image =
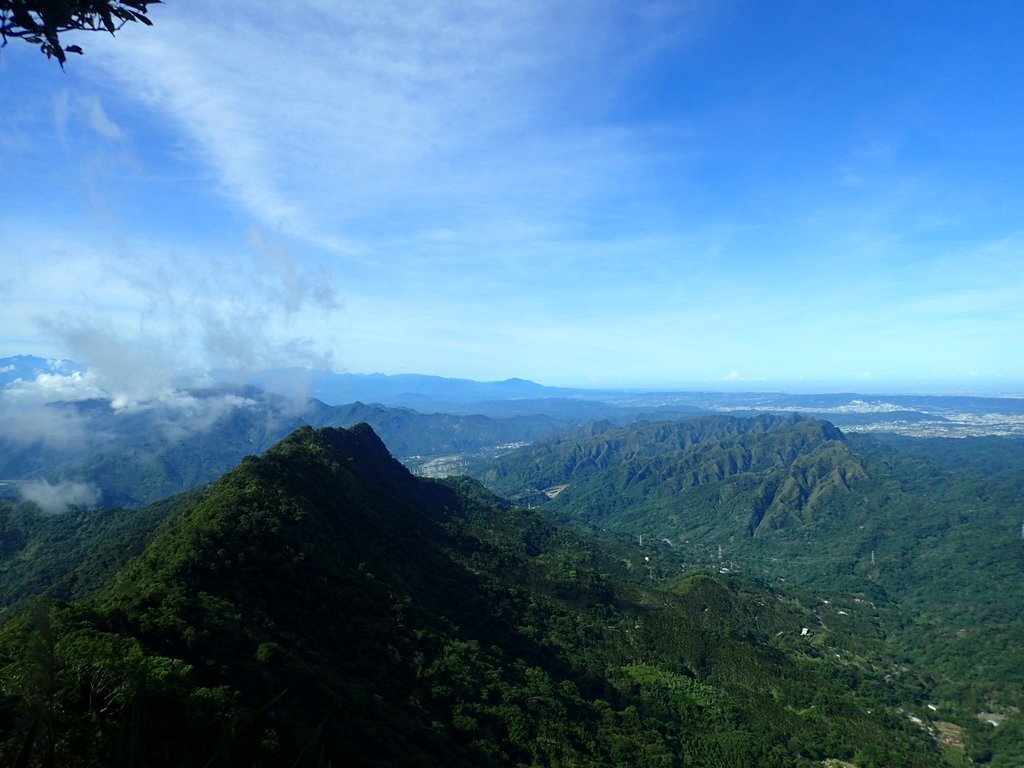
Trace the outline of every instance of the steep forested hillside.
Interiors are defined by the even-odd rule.
[[[652,583],[635,552],[600,549],[529,511],[510,507],[467,479],[442,483],[414,478],[394,460],[366,425],[351,429],[300,430],[259,458],[251,457],[208,489],[174,508],[143,553],[84,602],[41,604],[9,623],[0,634],[0,690],[4,695],[0,761],[25,765],[518,765],[813,766],[833,757],[864,766],[935,766],[941,760],[933,739],[894,707],[912,693],[879,676],[834,633],[815,626],[807,610],[776,591],[700,572]]]
[[[44,514],[34,504],[21,504],[0,500],[0,621],[32,599],[41,596],[64,598],[81,598],[92,594],[145,547],[161,522],[189,499],[186,495],[155,503],[143,509],[105,508],[90,510],[72,510],[62,514]]]
[[[666,523],[683,514],[688,519],[680,528],[693,527],[694,517],[722,519],[721,501],[710,509],[699,491],[708,485],[722,483],[731,488],[726,503],[734,523],[752,537],[763,528],[772,529],[809,519],[818,507],[825,507],[836,491],[847,490],[850,482],[865,475],[858,457],[848,448],[842,434],[828,423],[794,416],[762,416],[744,419],[717,415],[689,421],[642,423],[620,428],[601,423],[526,447],[477,472],[480,478],[500,493],[529,503],[546,502],[552,510],[566,510],[608,527],[628,525],[621,517],[634,518],[648,509],[667,511]],[[650,530],[661,538],[675,530]]]
[[[810,590],[820,598],[819,623],[886,637],[886,650],[929,681],[933,719],[955,719],[969,729],[974,758],[1009,767],[1024,759],[1024,729],[1019,710],[1024,702],[1024,622],[1018,609],[1024,600],[1024,543],[1019,532],[1024,516],[1024,453],[1019,442],[1001,437],[956,441],[845,436],[828,423],[809,419],[764,416],[751,419],[715,418],[617,428],[604,425],[525,447],[480,470],[478,476],[500,493],[530,501],[550,515],[631,536],[665,574],[700,566],[754,575]]]

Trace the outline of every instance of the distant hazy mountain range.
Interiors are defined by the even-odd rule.
[[[574,397],[581,391],[541,385],[531,381],[515,378],[502,381],[482,382],[465,379],[413,374],[386,375],[378,373],[372,374],[338,373],[331,371],[288,368],[261,371],[244,374],[228,371],[214,373],[214,378],[226,382],[245,382],[274,392],[295,392],[300,389],[302,394],[333,404],[361,401],[406,405],[462,404],[494,400]]]
[[[246,454],[259,453],[299,426],[347,426],[364,421],[376,429],[394,455],[415,471],[434,476],[462,473],[476,460],[494,457],[525,443],[600,420],[620,427],[639,421],[662,421],[718,412],[737,415],[806,413],[821,416],[849,431],[886,431],[916,435],[1024,434],[1024,399],[917,396],[872,396],[849,393],[814,395],[686,392],[676,393],[590,391],[547,387],[517,378],[494,383],[413,375],[366,375],[284,369],[250,376],[246,382],[168,387],[150,399],[126,404],[108,397],[85,367],[72,361],[20,356],[0,359],[0,494],[34,499],[45,508],[61,509],[68,504],[145,504],[208,482],[232,467]]]
[[[989,397],[977,395],[887,394],[836,392],[815,394],[753,391],[639,391],[596,390],[550,387],[521,379],[487,382],[418,375],[353,374],[281,368],[240,377],[237,373],[219,373],[220,380],[251,384],[273,392],[298,392],[332,405],[360,401],[438,412],[483,414],[495,417],[540,413],[581,422],[589,420],[670,417],[674,415],[721,412],[742,415],[795,412],[819,416],[851,431],[879,431],[920,436],[1024,435],[1024,397]]]
[[[543,415],[502,418],[419,413],[408,409],[358,403],[330,407],[316,400],[287,398],[250,387],[221,387],[185,390],[168,402],[157,402],[130,412],[118,411],[108,399],[48,403],[38,408],[39,420],[49,431],[21,431],[0,428],[0,476],[10,496],[18,491],[46,506],[62,506],[61,488],[76,492],[66,498],[70,503],[145,504],[208,482],[237,464],[245,455],[258,453],[300,426],[347,426],[365,421],[384,434],[391,451],[414,466],[437,454],[474,452],[499,446],[523,444],[568,428],[572,423]],[[82,484],[87,483],[94,491],[82,497]]]

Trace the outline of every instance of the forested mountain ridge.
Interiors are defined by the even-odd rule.
[[[711,416],[685,421],[642,423],[620,428],[601,423],[557,437],[538,441],[477,470],[477,476],[498,493],[530,503],[545,503],[554,510],[574,510],[596,525],[615,524],[616,516],[712,483],[728,483],[733,495],[748,496],[745,530],[755,536],[762,526],[773,528],[807,519],[837,491],[848,491],[850,482],[866,476],[866,471],[840,431],[827,422],[796,416],[763,415],[751,418]]]
[[[611,554],[527,511],[510,507],[467,479],[442,483],[415,478],[396,462],[366,425],[347,430],[303,428],[259,458],[251,457],[200,494],[181,501],[140,556],[85,602],[44,605],[8,624],[0,634],[0,692],[18,697],[0,751],[0,758],[29,765],[519,765],[812,766],[834,757],[864,765],[934,766],[941,761],[932,740],[890,705],[902,695],[855,658],[833,658],[825,628],[812,645],[799,629],[812,618],[800,605],[770,591],[698,573],[647,587],[637,554]]]
[[[361,422],[369,424],[385,443],[393,456],[405,458],[470,451],[503,444],[529,442],[539,437],[556,434],[566,429],[572,422],[541,414],[520,415],[497,418],[481,415],[459,415],[443,413],[423,413],[404,407],[390,407],[377,404],[371,406],[358,402],[333,408],[327,417],[312,426],[329,427],[348,427]]]

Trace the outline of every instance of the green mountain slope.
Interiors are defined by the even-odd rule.
[[[368,423],[385,443],[392,454],[406,461],[410,458],[467,452],[500,445],[525,442],[559,433],[571,425],[569,421],[535,413],[498,418],[479,415],[456,415],[444,413],[421,413],[407,408],[357,403],[334,408],[328,417],[320,419],[317,425],[323,427],[348,427],[358,423]]]
[[[1024,542],[1019,533],[1024,514],[1024,453],[1019,442],[1001,437],[959,441],[844,436],[826,422],[763,416],[753,419],[709,419],[615,429],[604,426],[522,448],[479,470],[478,476],[498,492],[530,501],[551,516],[596,526],[644,542],[644,552],[666,573],[696,566],[752,575],[810,590],[822,601],[818,618],[823,625],[886,638],[879,655],[897,655],[908,669],[927,679],[934,707],[923,715],[956,720],[968,728],[975,760],[1009,767],[1024,759],[1024,676],[1024,621],[1018,608],[1024,600]]]
[[[643,423],[617,429],[605,423],[529,446],[478,472],[480,478],[499,493],[530,503],[545,502],[551,510],[570,510],[601,526],[628,527],[629,521],[655,511],[664,516],[664,523],[649,532],[663,538],[694,526],[698,519],[707,524],[709,511],[716,526],[727,513],[734,526],[749,535],[807,520],[866,473],[856,455],[849,449],[842,434],[829,423],[798,417],[765,415],[746,419],[719,416],[679,422]],[[702,488],[722,485],[717,503],[709,507]]]
[[[395,461],[368,426],[350,429],[300,430],[259,458],[251,457],[169,517],[145,550],[89,602],[45,604],[9,623],[0,634],[0,692],[19,697],[0,750],[0,760],[31,765],[521,765],[812,766],[834,757],[864,765],[934,766],[941,760],[931,738],[891,706],[902,694],[854,657],[837,659],[831,632],[816,629],[814,643],[800,632],[814,617],[774,591],[699,573],[648,586],[624,551],[605,551],[523,509],[510,508],[467,479],[445,483],[416,479]]]
[[[188,497],[178,497],[159,502],[141,510],[110,508],[84,511],[76,510],[59,515],[42,514],[34,505],[0,501],[0,620],[26,602],[43,595],[69,599],[83,598],[97,591],[146,546],[160,523],[186,501]]]

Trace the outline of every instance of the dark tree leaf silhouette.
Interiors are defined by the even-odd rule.
[[[153,24],[147,16],[147,6],[157,4],[163,0],[0,0],[0,47],[5,46],[9,39],[20,39],[37,46],[49,58],[56,58],[63,68],[68,53],[83,53],[82,49],[78,44],[64,45],[60,38],[61,34],[71,31],[105,31],[113,35],[128,22],[140,22],[146,25]]]

